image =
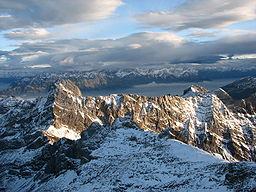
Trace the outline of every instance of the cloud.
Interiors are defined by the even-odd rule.
[[[41,1],[31,0],[22,1],[18,0],[0,0],[0,30],[5,30],[17,28],[38,28],[53,27],[58,25],[69,24],[99,20],[104,19],[108,17],[115,11],[117,7],[123,4],[120,0],[104,0],[106,1],[98,0],[72,0],[74,1],[66,0],[45,0]]]
[[[50,34],[47,30],[39,28],[31,28],[33,29],[21,30],[17,30],[7,33],[4,34],[4,37],[9,39],[16,40],[32,40],[43,39],[47,39],[51,37],[52,37],[51,32]]]
[[[2,53],[6,57],[5,66],[14,69],[26,68],[34,66],[51,66],[51,70],[61,71],[70,70],[89,70],[109,68],[122,68],[145,67],[166,65],[190,63],[191,64],[216,64],[223,62],[223,58],[232,59],[232,55],[247,55],[256,54],[256,42],[255,33],[239,35],[230,35],[217,40],[205,42],[192,42],[188,39],[183,38],[169,32],[144,32],[133,34],[123,38],[115,39],[94,40],[90,39],[78,39],[32,42],[21,43],[18,48],[10,52]],[[255,59],[249,57],[243,58],[242,64],[246,63],[248,59]]]
[[[237,54],[239,55],[235,55],[230,58],[234,59],[238,59],[240,60],[249,59],[256,59],[256,54],[239,54],[241,55]]]
[[[255,34],[256,36],[256,32],[254,31],[249,30],[233,29],[220,29],[218,30],[195,30],[189,34],[187,35],[189,36],[197,38],[207,37],[209,38],[213,37],[228,36],[237,35],[252,34],[250,35]]]
[[[256,1],[248,0],[209,0],[205,1],[199,0],[187,0],[187,1],[176,8],[176,9],[168,11],[154,11],[135,15],[136,20],[143,24],[147,27],[159,27],[165,29],[177,30],[177,31],[186,29],[195,28],[205,29],[214,28],[220,28],[225,27],[238,22],[255,19],[256,18],[256,14],[255,10],[256,6]]]
[[[0,59],[0,63],[2,63],[6,62],[7,59],[6,56],[2,56],[1,54]]]
[[[51,66],[46,64],[44,65],[34,65],[28,67],[30,68],[50,68]]]
[[[129,44],[128,46],[132,49],[137,49],[143,47],[139,44],[135,44],[137,43],[133,44]]]
[[[193,32],[189,34],[189,36],[201,38],[202,37],[216,37],[219,32],[220,31],[214,31],[210,32],[204,31],[200,30],[202,31],[193,31]]]

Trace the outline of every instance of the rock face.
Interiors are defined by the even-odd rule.
[[[54,119],[49,129],[42,131],[52,143],[63,137],[68,139],[75,140],[80,138],[81,132],[85,130],[93,123],[97,123],[100,125],[111,125],[120,118],[124,118],[135,124],[140,128],[146,131],[151,131],[155,133],[168,132],[169,137],[179,140],[190,145],[196,146],[209,152],[215,155],[220,155],[222,158],[233,161],[239,160],[256,161],[255,151],[256,120],[254,115],[239,113],[235,113],[231,110],[214,94],[208,93],[201,87],[202,92],[197,91],[195,96],[188,96],[188,91],[184,97],[172,96],[150,97],[135,95],[116,95],[93,97],[82,97],[81,93],[77,87],[70,81],[62,81],[60,84],[56,85],[52,110]]]
[[[235,113],[241,113],[245,114],[247,113],[252,115],[256,114],[256,78],[254,77],[247,77],[249,78],[245,78],[236,81],[221,88],[214,93],[225,103],[227,107],[233,111]]]
[[[147,191],[186,191],[190,192],[199,191],[223,191],[227,192],[238,191],[245,191],[252,192],[256,190],[255,177],[256,168],[255,163],[243,162],[229,163],[215,157],[197,148],[192,147],[166,137],[143,131],[130,122],[124,119],[120,119],[111,126],[101,126],[95,123],[91,125],[88,129],[81,134],[81,139],[73,141],[62,139],[52,145],[45,144],[38,148],[22,148],[2,151],[0,158],[0,182],[1,190],[9,192],[10,191],[41,192],[53,190],[57,192],[68,191],[74,192],[81,191],[90,191],[94,192],[109,191],[136,191],[140,192]]]
[[[256,93],[256,77],[246,77],[248,78],[243,78],[234,82],[223,87],[222,87],[232,98],[236,100],[243,99],[250,97],[252,94]]]
[[[126,190],[137,191],[168,191],[172,190],[193,191],[197,190],[232,191],[255,191],[255,163],[228,163],[218,158],[233,161],[256,161],[255,152],[256,121],[255,114],[243,113],[232,108],[234,99],[222,89],[213,94],[202,88],[196,87],[189,88],[183,97],[174,96],[148,97],[136,95],[114,95],[95,97],[83,97],[79,89],[69,79],[54,85],[47,96],[39,99],[29,100],[13,97],[0,98],[0,185],[2,191],[49,191],[54,188],[58,191],[102,191],[106,186],[106,191],[122,191]],[[202,151],[169,138],[173,138],[187,144],[203,149]]]
[[[55,85],[54,94],[53,92],[54,101],[52,105],[52,112],[54,115],[54,119],[53,123],[48,130],[43,130],[44,134],[46,134],[52,143],[60,138],[64,137],[73,140],[80,139],[80,134],[84,129],[84,124],[82,99],[82,95],[78,87],[74,85],[71,81],[67,80]]]
[[[73,140],[81,138],[81,132],[85,130],[93,123],[97,123],[100,125],[111,125],[120,118],[128,119],[131,123],[135,123],[138,127],[146,131],[151,131],[155,133],[168,132],[169,137],[179,140],[190,145],[196,146],[215,155],[220,155],[222,158],[233,161],[239,160],[256,161],[256,151],[255,147],[256,143],[256,119],[252,109],[252,113],[245,113],[247,109],[245,101],[245,106],[239,106],[224,90],[220,90],[214,94],[206,92],[205,88],[193,87],[187,90],[184,97],[173,96],[151,97],[124,94],[94,97],[83,97],[78,87],[68,80],[65,80],[54,86],[47,97],[31,101],[27,101],[11,97],[1,99],[0,103],[1,123],[2,130],[4,135],[10,135],[17,130],[28,127],[32,131],[36,129],[41,129],[45,136],[47,136],[52,144],[62,138]],[[25,142],[20,141],[20,145]]]
[[[200,86],[196,86],[194,85],[184,90],[183,94],[183,98],[185,95],[186,97],[193,96],[203,93],[207,93],[209,91],[204,88]]]

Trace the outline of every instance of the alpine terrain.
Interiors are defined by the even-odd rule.
[[[125,94],[94,97],[83,97],[79,88],[70,80],[59,81],[51,87],[47,96],[35,99],[24,99],[11,96],[1,96],[0,104],[0,191],[163,191],[256,191],[256,135],[255,86],[255,78],[246,78],[212,92],[198,86],[193,86],[185,90],[183,96],[172,96],[150,97]],[[241,94],[240,92],[248,93],[249,88],[251,90],[250,94]],[[236,96],[239,91],[239,97]]]

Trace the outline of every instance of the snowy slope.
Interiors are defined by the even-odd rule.
[[[229,191],[252,191],[256,188],[255,177],[252,173],[256,171],[256,165],[251,163],[229,163],[215,157],[199,149],[183,144],[178,141],[169,139],[149,132],[145,132],[137,128],[127,128],[119,121],[111,127],[102,127],[95,125],[91,129],[92,134],[84,133],[81,140],[76,141],[84,148],[90,149],[91,160],[85,163],[80,158],[68,158],[76,166],[65,169],[57,173],[45,173],[44,177],[38,177],[38,171],[32,172],[22,177],[11,174],[5,175],[2,179],[3,186],[6,191],[84,191],[189,191],[210,191],[214,192]],[[62,147],[64,152],[70,146],[66,140],[61,140],[53,145],[60,151]],[[36,159],[40,152],[31,150],[29,156]],[[24,165],[32,160],[24,157],[28,152],[18,154],[25,159]],[[242,172],[242,175],[235,175],[231,172]],[[236,183],[238,177],[241,183]],[[19,157],[14,156],[14,161]],[[98,146],[94,143],[100,143]],[[43,150],[43,147],[37,150]],[[62,163],[62,160],[56,163]]]
[[[255,115],[240,113],[236,113],[229,109],[215,94],[209,93],[203,88],[195,86],[188,90],[183,97],[173,96],[149,97],[137,95],[129,95],[125,94],[94,97],[83,97],[77,87],[70,81],[62,81],[55,92],[54,97],[53,109],[54,119],[52,127],[44,132],[50,141],[54,142],[63,137],[72,139],[79,138],[80,133],[88,128],[92,123],[96,122],[102,125],[111,125],[118,118],[127,117],[140,128],[147,131],[149,130],[155,133],[159,133],[168,127],[170,137],[191,145],[196,146],[230,161],[239,161],[243,160],[252,161],[256,161],[256,143],[255,139],[256,133],[256,120]]]
[[[247,77],[236,81],[223,87],[223,89],[235,99],[244,99],[250,96],[251,95],[256,93],[256,77]]]
[[[0,98],[0,190],[5,191],[256,191],[256,164],[249,162],[241,162],[231,163],[216,157],[220,157],[232,161],[245,160],[250,161],[255,160],[256,119],[254,114],[233,113],[215,94],[200,91],[200,87],[190,89],[184,97],[165,96],[161,97],[148,97],[136,95],[112,95],[101,97],[83,97],[79,89],[70,81],[63,81],[54,86],[47,96],[33,100],[24,100],[20,98],[10,97]],[[188,145],[198,146],[200,149]],[[174,138],[181,141],[169,139]],[[184,144],[179,141],[189,144]]]

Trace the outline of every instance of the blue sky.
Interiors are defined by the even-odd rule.
[[[154,62],[164,63],[196,61],[198,57],[207,56],[216,58],[220,55],[250,55],[250,59],[255,53],[253,45],[249,43],[254,41],[256,32],[256,2],[249,0],[174,0],[139,0],[108,0],[104,1],[76,0],[72,1],[66,0],[25,1],[13,0],[0,0],[0,48],[1,53],[0,66],[9,68],[16,67],[42,66],[59,67],[76,64],[80,67],[85,68],[92,66],[126,65],[133,66],[137,63],[148,63],[150,59]],[[146,53],[154,53],[155,57],[149,59],[133,61],[123,56],[129,55],[135,58],[147,57]],[[224,46],[230,48],[222,52],[213,49]],[[166,54],[158,53],[161,46],[166,48]],[[212,47],[211,50],[203,51],[201,46]],[[90,50],[90,54],[86,52],[80,53],[83,49]],[[168,51],[177,53],[170,57]],[[231,45],[241,48],[232,50]],[[91,62],[81,62],[81,58]],[[189,51],[193,45],[194,52]],[[75,40],[81,39],[82,44]],[[157,57],[162,54],[162,59]],[[127,59],[122,60],[119,56]],[[135,50],[130,50],[131,46]]]
[[[76,28],[71,32],[64,35],[59,35],[58,32],[63,30],[63,26],[57,26],[52,28],[46,29],[57,35],[54,38],[58,39],[63,38],[91,38],[95,39],[108,38],[118,38],[126,36],[133,33],[145,31],[136,20],[134,17],[135,14],[150,11],[159,11],[172,9],[186,0],[171,0],[173,1],[165,0],[139,0],[141,1],[133,0],[125,0],[121,6],[117,7],[116,11],[109,17],[102,20],[98,20],[90,22],[79,23],[74,26]],[[10,32],[11,30],[1,31],[0,42],[1,40],[0,49],[3,50],[11,50],[15,48],[11,45],[22,42],[9,39],[4,38],[3,34]],[[150,31],[162,31],[161,29],[157,28],[151,28]]]

